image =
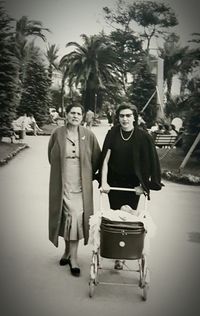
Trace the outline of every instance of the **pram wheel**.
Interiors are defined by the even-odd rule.
[[[139,263],[140,276],[139,283],[139,287],[142,289],[143,293],[142,297],[145,302],[147,299],[147,294],[149,286],[149,271],[147,267],[146,260],[145,256],[143,254],[141,260]]]
[[[142,257],[139,261],[139,268],[140,274],[139,283],[139,287],[141,288],[143,292],[142,298],[145,302],[147,299],[147,294],[149,286],[149,271],[147,267],[146,260],[145,256],[143,254]]]
[[[94,287],[95,285],[93,280],[90,280],[89,285],[89,297],[92,298],[94,294]]]
[[[90,273],[89,290],[89,297],[93,297],[94,293],[94,289],[95,285],[99,284],[98,283],[98,272],[99,260],[99,256],[97,252],[93,252],[91,265],[90,268]]]
[[[142,297],[145,302],[147,299],[147,292],[148,290],[146,284],[143,289],[143,297]]]

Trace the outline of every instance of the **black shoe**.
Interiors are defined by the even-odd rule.
[[[59,262],[60,266],[64,266],[70,264],[70,258],[61,258]]]
[[[70,270],[72,275],[78,277],[80,276],[80,268],[76,267],[72,267],[70,259],[69,258],[69,262]]]

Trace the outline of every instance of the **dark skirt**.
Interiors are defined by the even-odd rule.
[[[140,196],[135,194],[135,192],[121,191],[120,190],[114,191],[111,190],[108,195],[110,206],[111,209],[115,210],[119,209],[124,205],[128,205],[133,209],[137,209],[137,208],[139,201]],[[132,189],[137,186],[139,186],[139,181],[137,177],[138,176],[133,175],[123,176],[124,175],[119,175],[115,173],[110,170],[108,174],[108,184],[112,187],[132,188]]]

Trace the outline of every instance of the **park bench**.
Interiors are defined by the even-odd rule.
[[[1,138],[4,137],[9,138],[12,144],[13,143],[15,142],[13,141],[18,141],[24,138],[26,134],[27,135],[32,135],[34,134],[33,130],[25,131],[27,130],[16,129],[13,127],[11,128],[5,132],[1,134]]]
[[[0,141],[1,141],[3,137],[9,138],[12,144],[14,141],[14,140],[18,140],[20,139],[19,134],[18,136],[16,132],[15,134],[15,131],[11,128],[12,129],[5,131],[7,132],[1,133]]]
[[[173,135],[161,134],[156,134],[154,140],[156,148],[157,147],[161,148],[163,147],[168,148],[174,146],[175,142],[176,144],[177,136]]]

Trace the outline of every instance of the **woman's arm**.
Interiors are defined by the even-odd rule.
[[[108,148],[104,161],[103,160],[102,173],[102,177],[101,181],[102,185],[102,190],[104,193],[108,193],[110,191],[110,187],[108,183],[107,183],[108,167],[108,163],[110,158],[111,152],[110,148],[109,150]]]

